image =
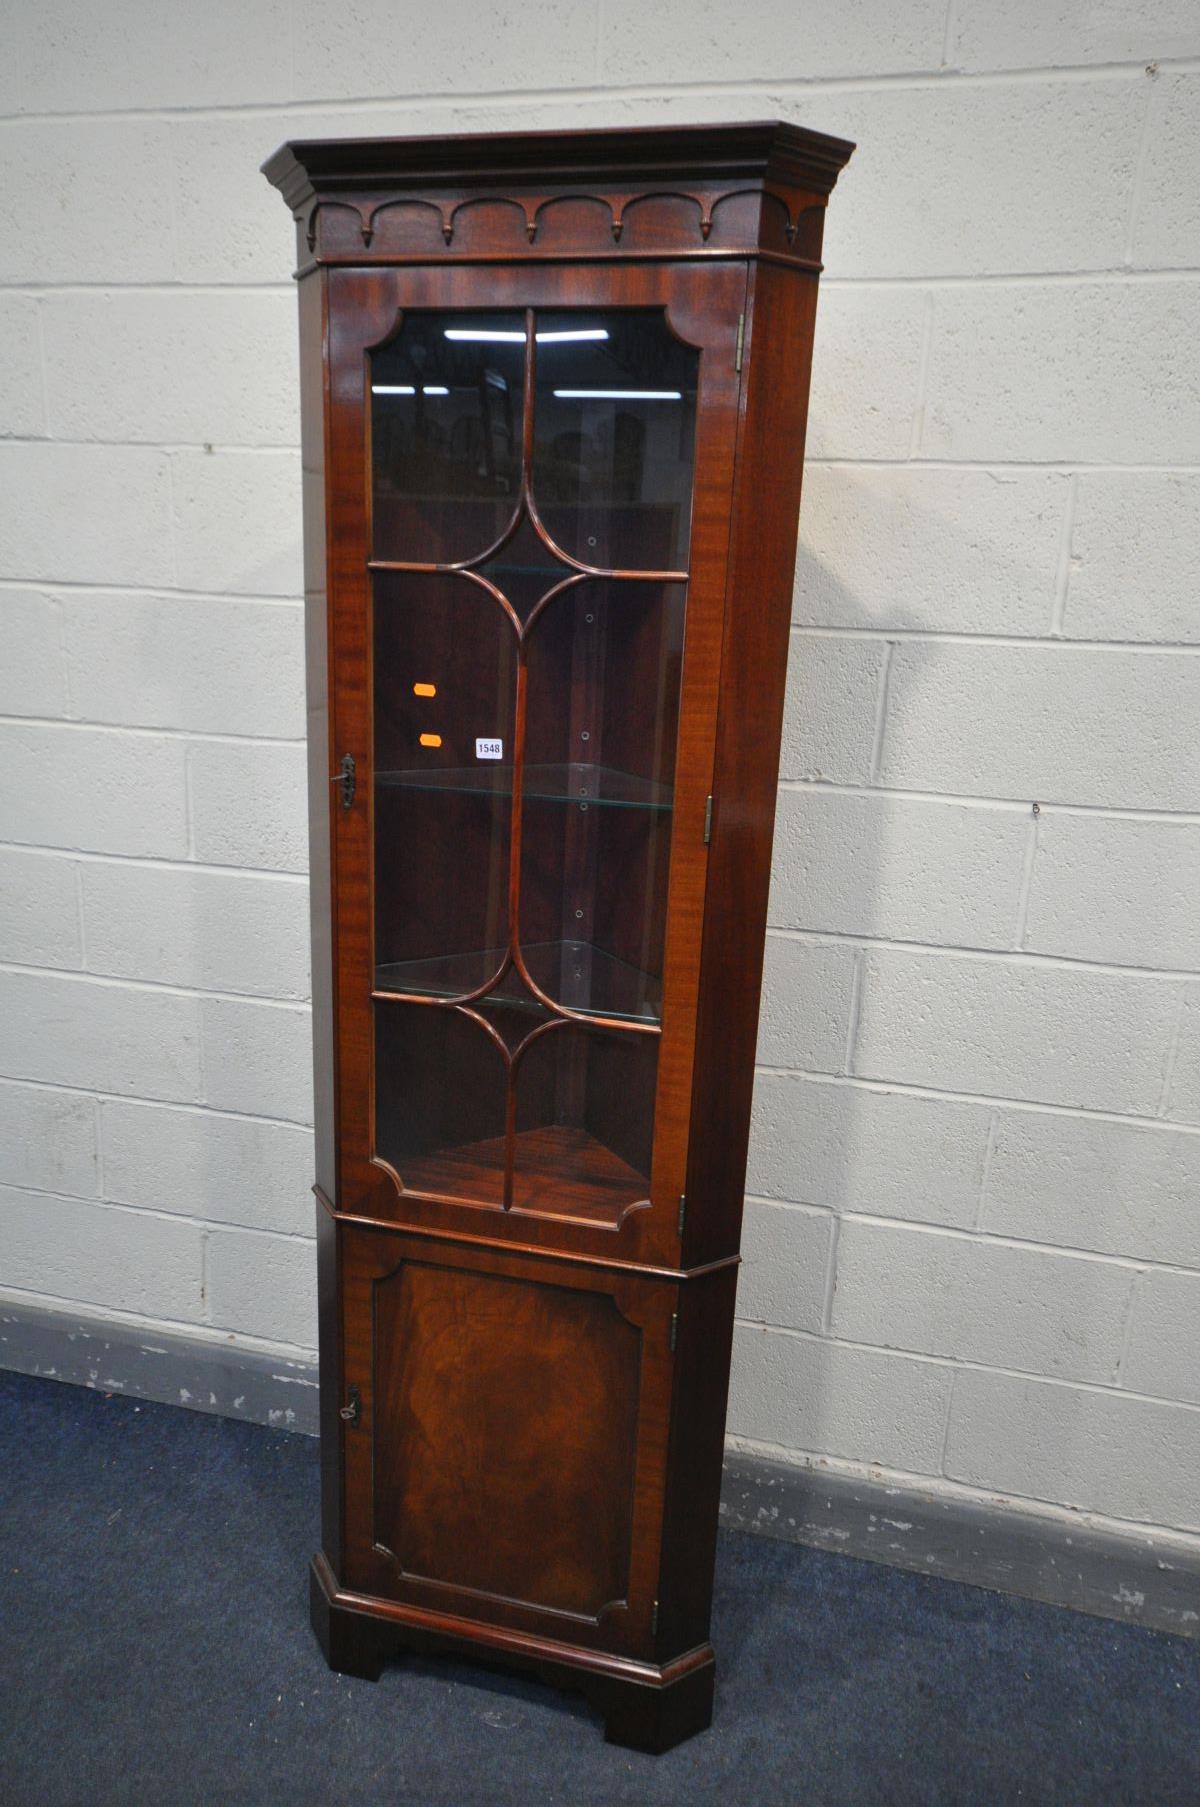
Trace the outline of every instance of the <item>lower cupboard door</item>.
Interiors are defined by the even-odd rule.
[[[357,1419],[343,1428],[346,1586],[454,1617],[631,1655],[650,1656],[666,1461],[672,1361],[670,1328],[678,1288],[669,1281],[348,1226],[342,1230],[344,1381],[362,1401]]]

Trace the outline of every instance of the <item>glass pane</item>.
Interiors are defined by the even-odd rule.
[[[388,1000],[375,1003],[375,1148],[396,1169],[406,1189],[502,1206],[504,1188],[507,1066],[503,1055],[480,1026],[460,1010],[399,1003]]]
[[[486,984],[499,969],[509,940],[508,905],[513,735],[517,650],[514,628],[496,600],[469,577],[377,571],[374,576],[374,682],[375,806],[374,924],[377,989],[432,995],[464,995]]]
[[[686,585],[638,574],[687,569],[699,355],[672,336],[662,310],[412,314],[371,363],[373,550],[377,563],[414,567],[373,573],[374,836],[375,1146],[410,1189],[483,1204],[613,1223],[648,1195],[656,1079],[663,971]],[[528,321],[535,331],[535,395],[524,389]],[[524,668],[524,746],[516,748],[518,681]],[[567,559],[621,575],[584,577]],[[513,806],[519,793],[521,838],[513,841]],[[604,1028],[563,1015],[606,1018]]]
[[[524,314],[410,313],[395,338],[371,357],[373,552],[375,558],[418,563],[458,563],[482,554],[497,540],[512,517],[520,492],[526,328]]]
[[[494,558],[481,567],[483,573],[506,597],[522,623],[527,620],[538,602],[553,587],[571,576],[571,570],[556,559],[525,517],[514,535]]]
[[[592,579],[558,596],[539,617],[529,635],[525,783],[521,856],[520,941],[532,977],[550,998],[575,1011],[653,1021],[661,1016],[661,990],[684,619],[684,586]]]
[[[603,569],[686,571],[691,510],[692,476],[699,353],[674,337],[661,310],[603,310],[595,312],[539,313],[537,319],[535,437],[533,468],[533,494],[546,527],[559,546],[583,563]]]
[[[543,1215],[584,1217],[615,1223],[625,1208],[648,1198],[657,1056],[657,1037],[614,1033],[564,1024],[538,1037],[519,1058],[516,1069],[516,1132],[512,1207]]]

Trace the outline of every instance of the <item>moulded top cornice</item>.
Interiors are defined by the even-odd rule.
[[[762,180],[796,185],[815,193],[828,194],[855,147],[850,142],[779,121],[745,123],[527,132],[462,136],[301,140],[284,143],[261,167],[294,212],[322,193],[491,187],[525,181],[545,187],[595,185],[624,188],[646,182],[686,182],[693,184]]]

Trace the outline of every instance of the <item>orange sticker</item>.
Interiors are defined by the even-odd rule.
[[[431,748],[440,748],[442,745],[442,738],[439,734],[423,733],[419,736],[420,746]]]
[[[431,698],[437,695],[437,688],[435,684],[418,682],[413,684],[413,690],[414,694],[420,697]]]

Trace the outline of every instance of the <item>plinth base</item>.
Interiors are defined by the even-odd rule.
[[[532,1673],[557,1688],[581,1691],[603,1717],[607,1742],[658,1755],[710,1726],[712,1716],[715,1665],[712,1644],[705,1644],[670,1663],[659,1666],[342,1590],[323,1554],[316,1555],[311,1566],[310,1606],[313,1628],[331,1670],[374,1682],[387,1661],[404,1654],[447,1655]]]

